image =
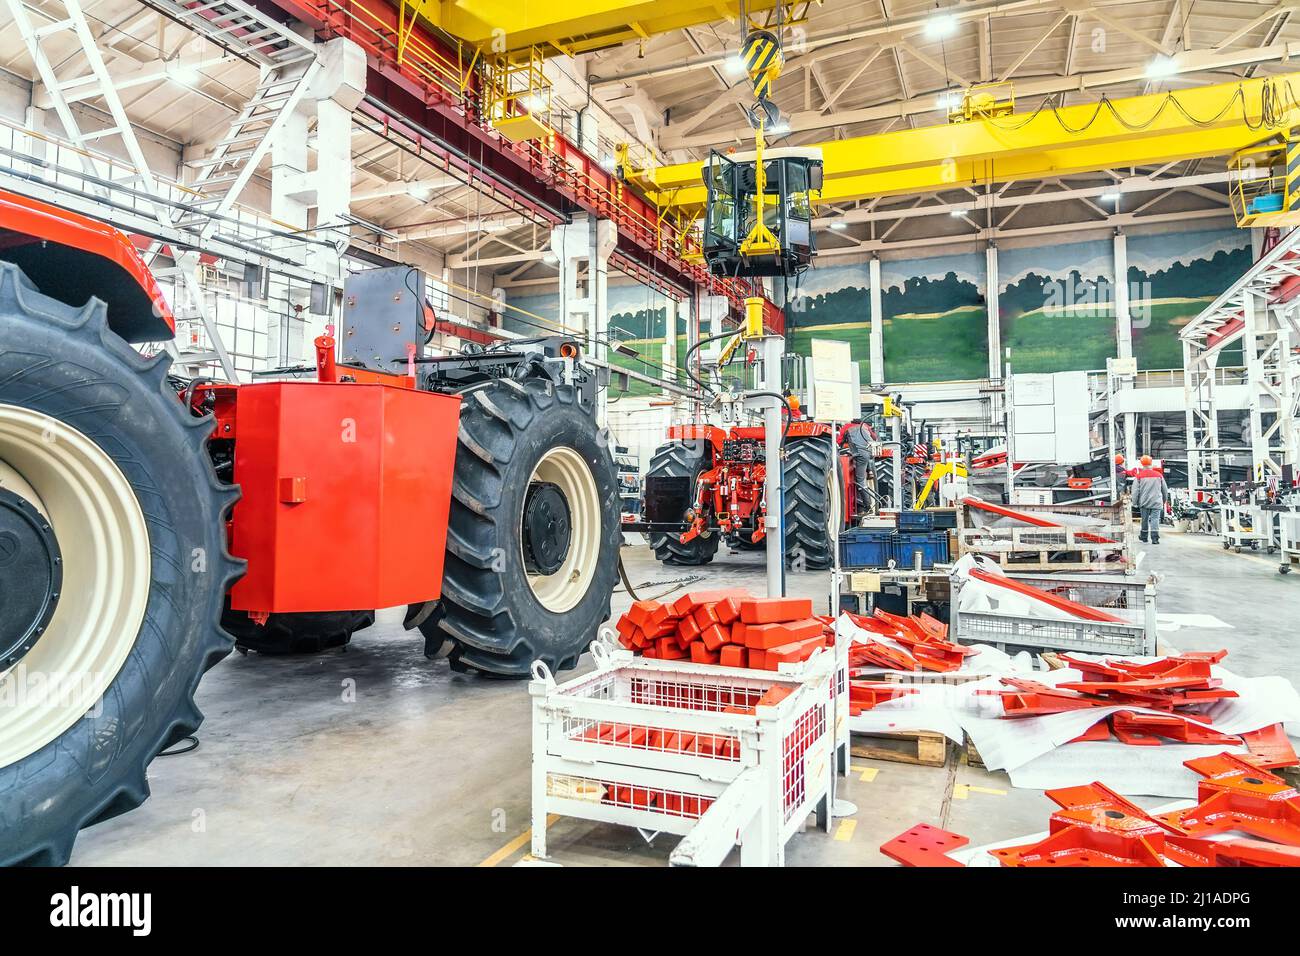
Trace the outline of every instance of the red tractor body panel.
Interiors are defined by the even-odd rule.
[[[0,257],[16,261],[40,288],[70,304],[79,305],[93,294],[109,304],[109,326],[129,342],[164,341],[173,337],[175,325],[172,313],[158,285],[135,246],[122,232],[102,222],[11,192],[0,190]]]
[[[303,382],[272,382],[239,387],[234,476],[243,496],[233,510],[231,552],[248,561],[248,573],[232,588],[232,608],[255,613],[301,612],[358,608],[383,608],[440,598],[460,402],[458,397],[378,384]]]

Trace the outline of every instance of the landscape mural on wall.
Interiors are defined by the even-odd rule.
[[[607,303],[610,339],[632,348],[645,358],[635,358],[610,350],[609,357],[611,364],[657,378],[664,378],[663,352],[666,330],[667,300],[665,296],[640,284],[607,286]],[[503,327],[520,334],[535,335],[549,334],[545,330],[537,328],[539,318],[552,325],[559,324],[559,298],[557,292],[538,295],[509,296]],[[649,383],[630,378],[626,390],[617,387],[617,383],[611,383],[611,396],[628,395],[642,396],[658,394],[660,390]],[[678,362],[685,349],[685,319],[678,317]]]
[[[1011,368],[1019,373],[1104,369],[1107,358],[1116,355],[1113,245],[1110,239],[1000,250],[999,260],[1002,345],[1011,349]],[[1127,243],[1129,299],[1134,354],[1141,369],[1179,368],[1183,363],[1178,331],[1249,267],[1251,259],[1249,234],[1233,228],[1130,236]]]
[[[1130,309],[1133,319],[1133,351],[1141,369],[1181,368],[1183,360],[1179,331],[1247,270],[1253,261],[1249,230],[1227,228],[1129,237],[1127,245],[1129,266]],[[1220,364],[1227,366],[1242,362],[1240,345],[1221,354]]]
[[[984,377],[987,373],[987,337],[982,254],[970,253],[906,260],[884,261],[881,265],[882,342],[886,377],[891,383]],[[786,313],[793,330],[789,336],[792,350],[808,356],[813,338],[825,337],[850,342],[854,359],[866,367],[870,360],[870,266],[866,261],[849,264],[818,265],[803,275],[796,297]]]
[[[1015,372],[1041,373],[1105,368],[1107,358],[1116,355],[1115,314],[1113,291],[1113,249],[1109,239],[998,250],[1000,332],[1003,349],[1010,349],[1010,369]]]
[[[1101,369],[1116,353],[1112,242],[1101,240],[999,249],[1001,341],[1011,352],[1011,368],[1019,373]],[[983,252],[881,262],[885,379],[892,383],[981,378],[987,375],[987,316]],[[1134,353],[1142,369],[1179,368],[1183,359],[1177,332],[1251,265],[1250,241],[1247,231],[1228,228],[1130,236],[1127,244]],[[803,275],[787,310],[789,351],[808,357],[814,337],[849,341],[854,359],[867,369],[870,359],[870,263],[823,260]],[[639,283],[608,286],[610,333],[646,357],[640,360],[610,352],[613,364],[661,378],[667,299]],[[509,305],[557,323],[557,294],[510,296]],[[531,317],[506,310],[505,327],[526,334],[541,334]],[[686,316],[679,314],[675,332],[678,369],[683,365]],[[652,395],[657,391],[651,384],[632,380],[624,395]],[[1240,350],[1221,357],[1224,365],[1240,362]]]

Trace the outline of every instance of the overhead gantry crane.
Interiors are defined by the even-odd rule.
[[[1066,107],[1044,104],[1020,113],[998,108],[1007,101],[983,99],[978,88],[968,91],[951,111],[947,124],[832,141],[800,149],[821,154],[822,187],[816,198],[820,205],[830,205],[883,196],[911,195],[1128,167],[1151,166],[1195,158],[1230,157],[1236,182],[1260,181],[1261,187],[1247,190],[1253,197],[1282,189],[1281,180],[1268,174],[1268,163],[1260,161],[1258,175],[1243,157],[1258,153],[1272,156],[1284,152],[1300,119],[1300,73]],[[667,216],[686,222],[699,219],[706,209],[709,160],[650,168],[622,167],[621,175]],[[1244,225],[1274,224],[1260,216],[1289,202],[1281,197],[1256,203]]]

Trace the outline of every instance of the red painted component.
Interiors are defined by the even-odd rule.
[[[712,445],[716,453],[720,453],[727,436],[726,430],[716,426],[704,424],[690,424],[686,425],[670,425],[666,436],[671,440],[682,441],[707,441]]]
[[[109,317],[116,329],[120,320],[131,327],[123,336],[133,342],[158,341],[173,338],[175,326],[174,318],[159,286],[130,240],[120,231],[106,224],[75,213],[0,189],[0,238],[6,238],[5,248],[25,245],[26,238],[54,243],[80,250],[111,264],[121,271],[121,281],[130,283],[141,292],[138,303],[129,294],[128,289],[98,290],[99,298],[112,301],[112,292],[122,296],[128,304],[130,315]],[[8,239],[17,237],[18,242],[10,243]]]
[[[850,716],[856,716],[864,710],[872,709],[879,703],[920,692],[917,685],[874,681],[852,678],[849,685],[850,703]]]
[[[1017,678],[1002,678],[1002,683],[1015,689],[1011,691],[987,691],[1001,695],[1005,717],[1023,717],[1047,715],[1073,710],[1110,706],[1110,702],[1056,689],[1032,680]]]
[[[1180,715],[1140,713],[1129,711],[1118,711],[1111,715],[1111,727],[1119,741],[1127,744],[1148,745],[1158,745],[1162,737],[1183,743],[1211,745],[1220,744],[1237,746],[1240,742],[1237,737],[1219,732]]]
[[[341,383],[379,384],[409,389],[414,389],[416,385],[415,377],[411,375],[402,375],[372,370],[361,366],[351,365],[339,366],[335,359],[335,341],[332,336],[322,335],[314,340],[316,353],[317,381],[325,383]]]
[[[1233,754],[1222,754],[1185,761],[1185,765],[1203,777],[1198,786],[1198,805],[1188,809],[1160,815],[1159,819],[1166,825],[1196,836],[1238,831],[1292,846],[1300,846],[1300,793],[1280,778]]]
[[[1242,758],[1264,769],[1270,769],[1298,765],[1300,761],[1283,725],[1279,723],[1261,729],[1240,734],[1242,741],[1248,748],[1250,754]]]
[[[1003,517],[1009,517],[1032,526],[1050,528],[1068,528],[1058,522],[1051,521],[1039,515],[1014,509],[973,497],[967,496],[961,500],[964,505]],[[1074,528],[1076,538],[1096,543],[1111,544],[1119,544],[1111,539]]]
[[[1006,588],[1043,602],[1085,620],[1109,623],[1127,623],[1124,619],[1081,603],[1069,600],[1046,590],[1036,588],[1004,576],[990,573],[974,567],[970,573],[972,577],[983,582]]]
[[[1137,806],[1100,783],[1046,791],[1046,795],[1062,808],[1051,815],[1048,837],[1038,843],[990,850],[1003,866],[1024,867],[1053,866],[1120,867],[1162,867],[1166,865],[1164,854],[1166,829]]]
[[[907,867],[964,867],[946,854],[969,843],[970,838],[925,824],[920,824],[881,845],[879,852]]]
[[[239,441],[235,445],[235,478],[244,492],[232,515],[231,551],[248,562],[248,573],[231,590],[235,610],[276,613],[390,607],[439,598],[452,482],[449,463],[455,457],[459,397],[381,385],[273,381],[238,388]]]

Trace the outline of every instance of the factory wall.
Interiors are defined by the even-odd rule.
[[[1007,244],[998,253],[999,341],[1009,348],[1014,371],[1035,372],[1102,369],[1117,352],[1114,243],[1108,235],[1065,243],[1048,236],[1035,243]],[[968,244],[956,252],[884,260],[880,263],[881,325],[885,381],[896,383],[981,379],[988,375],[987,269],[984,251]],[[1178,330],[1243,273],[1252,261],[1248,231],[1222,227],[1129,234],[1127,241],[1127,279],[1134,354],[1141,369],[1181,368],[1182,361]],[[831,338],[851,343],[854,358],[866,367],[870,361],[871,269],[868,257],[824,257],[800,279],[787,310],[790,351],[808,356],[813,338]],[[610,332],[646,356],[645,363],[616,355],[613,361],[655,376],[662,374],[666,298],[641,285],[609,285]],[[509,297],[511,305],[556,318],[559,298],[554,294]],[[677,320],[678,368],[685,348],[685,315]],[[650,385],[633,381],[627,394],[651,394]]]

